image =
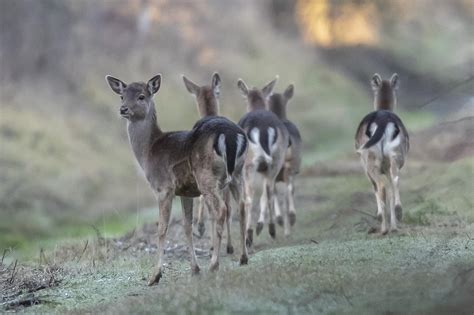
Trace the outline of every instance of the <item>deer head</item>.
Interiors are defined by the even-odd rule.
[[[399,86],[399,81],[398,74],[394,73],[389,80],[383,80],[379,74],[375,73],[371,80],[371,84],[374,94],[374,106],[375,110],[388,110],[393,111],[397,103],[396,92]]]
[[[211,85],[198,86],[198,85],[183,75],[182,77],[186,88],[188,92],[195,96],[199,112],[201,117],[210,116],[215,116],[219,114],[219,100],[221,81],[220,75],[216,71],[212,76],[211,81]]]
[[[242,94],[247,101],[248,105],[248,111],[251,111],[261,109],[265,109],[268,99],[272,93],[274,87],[278,79],[277,75],[276,78],[268,83],[261,89],[254,87],[251,89],[248,88],[245,82],[241,79],[239,79],[237,85]]]
[[[269,110],[273,112],[281,119],[286,119],[287,117],[287,110],[286,110],[288,102],[293,96],[294,94],[294,85],[290,84],[284,92],[285,93],[279,94],[281,93],[275,93],[270,96],[268,102]]]
[[[122,101],[120,109],[120,115],[130,121],[137,121],[144,120],[150,113],[154,112],[154,107],[153,96],[159,91],[161,84],[161,75],[159,74],[150,79],[147,83],[141,82],[135,82],[128,85],[119,79],[116,78],[109,75],[106,76],[106,80],[113,91],[120,96]]]

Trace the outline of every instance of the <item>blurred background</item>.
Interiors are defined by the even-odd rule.
[[[144,180],[138,175],[126,135],[125,122],[118,115],[119,100],[105,83],[104,76],[110,73],[126,82],[147,80],[157,73],[163,73],[162,87],[155,99],[159,122],[164,130],[189,129],[198,118],[194,100],[184,89],[181,73],[200,84],[210,83],[212,71],[219,71],[223,80],[221,95],[221,113],[237,121],[245,112],[246,106],[236,87],[239,76],[250,85],[261,87],[276,75],[281,76],[275,91],[283,91],[289,83],[295,83],[295,96],[289,106],[289,118],[299,126],[304,139],[304,167],[310,169],[336,159],[358,159],[353,152],[353,136],[360,119],[373,108],[369,81],[374,71],[387,78],[395,71],[400,77],[399,106],[397,110],[411,133],[422,135],[423,151],[415,143],[413,154],[422,160],[427,157],[450,161],[472,153],[473,78],[474,4],[472,0],[267,0],[261,1],[239,0],[227,1],[117,0],[113,1],[37,0],[0,0],[0,249],[11,248],[22,253],[37,252],[38,247],[56,240],[80,237],[94,232],[91,226],[98,226],[107,233],[120,233],[146,220],[156,220],[157,212],[148,208],[154,206],[152,195]],[[458,137],[439,138],[431,131],[447,123],[467,120],[455,133]]]

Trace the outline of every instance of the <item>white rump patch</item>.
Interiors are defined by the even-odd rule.
[[[268,147],[271,149],[273,149],[273,144],[275,139],[276,133],[274,128],[273,127],[269,127],[268,130]]]
[[[250,132],[250,139],[253,140],[249,142],[249,145],[253,153],[254,157],[253,159],[255,164],[262,156],[268,164],[272,162],[272,158],[268,155],[266,153],[263,149],[260,143],[260,132],[258,128],[253,128]]]
[[[371,138],[373,135],[374,135],[378,127],[379,126],[375,123],[372,123],[370,127]]]
[[[250,137],[252,141],[256,144],[260,144],[259,143],[260,132],[258,128],[253,128],[250,133]]]
[[[226,161],[226,152],[225,135],[221,133],[218,139],[218,147],[223,159]]]
[[[385,132],[383,142],[384,140],[384,146],[383,144],[384,150],[384,155],[391,155],[392,151],[400,145],[400,133],[392,140],[394,134],[396,130],[395,125],[394,123],[390,122],[387,126]]]
[[[238,134],[237,137],[237,145],[236,156],[236,160],[237,162],[238,155],[242,148],[244,141],[244,136],[242,134]]]

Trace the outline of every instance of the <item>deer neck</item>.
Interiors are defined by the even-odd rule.
[[[156,139],[160,137],[163,133],[157,124],[156,116],[156,112],[153,104],[150,110],[145,119],[136,121],[128,121],[128,134],[130,143],[135,156],[142,169],[144,169],[144,165],[146,161],[149,156],[152,145]]]
[[[392,100],[382,100],[376,99],[374,102],[374,108],[376,111],[380,110],[384,110],[393,111],[395,106],[395,102]]]
[[[271,110],[278,118],[283,120],[287,119],[287,117],[286,110],[284,108],[280,107],[275,107],[271,108]]]
[[[218,116],[219,114],[219,106],[218,102],[214,100],[215,101],[211,101],[200,103],[198,103],[198,108],[201,118],[209,116]]]
[[[262,100],[258,100],[254,102],[249,102],[248,105],[248,109],[247,107],[248,112],[250,112],[260,110],[265,110],[266,108],[265,102]]]

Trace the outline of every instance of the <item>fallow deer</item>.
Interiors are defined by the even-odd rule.
[[[246,152],[235,161],[235,167],[231,181],[224,192],[224,198],[227,208],[226,220],[227,236],[227,253],[232,254],[234,250],[232,245],[230,224],[231,222],[231,212],[230,193],[240,208],[240,226],[242,251],[245,251],[245,233],[246,223],[243,193],[243,168],[246,156]],[[183,75],[184,84],[187,90],[195,97],[199,113],[201,118],[208,117],[219,117],[219,99],[221,83],[221,78],[217,72],[212,75],[211,85],[200,86],[190,80]],[[205,230],[204,223],[204,217],[205,205],[201,196],[198,211],[198,231],[202,237]],[[239,134],[238,139],[237,146],[241,147],[245,140],[243,135]],[[215,229],[215,220],[210,212],[211,216],[211,231]],[[215,234],[211,233],[211,237]]]
[[[302,154],[302,139],[299,131],[295,124],[287,119],[287,107],[288,101],[294,96],[294,87],[291,83],[283,93],[275,93],[271,95],[268,102],[269,110],[276,114],[283,123],[287,129],[289,134],[289,146],[286,152],[284,165],[277,178],[277,182],[283,182],[285,187],[284,191],[284,208],[289,211],[285,211],[286,219],[284,221],[282,216],[277,216],[277,221],[281,226],[285,221],[285,234],[287,237],[290,233],[290,226],[294,226],[296,219],[296,211],[294,199],[294,183],[296,175],[299,173],[301,164]],[[275,213],[282,213],[278,200],[278,198],[275,198]]]
[[[249,151],[244,168],[245,196],[246,196],[245,207],[247,210],[247,243],[250,247],[253,242],[253,221],[252,208],[255,191],[257,172],[263,176],[264,182],[262,195],[260,201],[260,212],[256,229],[257,236],[259,235],[263,227],[267,214],[269,217],[269,234],[274,239],[276,235],[274,217],[275,180],[284,163],[286,150],[288,149],[289,137],[287,129],[281,120],[273,113],[267,110],[267,99],[271,94],[278,77],[261,89],[255,88],[249,89],[242,79],[238,79],[238,87],[247,101],[247,109],[248,113],[242,117],[239,124],[245,131],[249,139]]]
[[[374,74],[371,81],[372,88],[374,92],[374,105],[375,111],[366,115],[360,123],[355,136],[355,147],[361,159],[366,174],[373,186],[377,204],[377,217],[382,220],[380,232],[384,235],[388,232],[385,212],[387,200],[390,208],[390,231],[397,232],[397,221],[402,220],[402,208],[399,190],[399,178],[400,170],[403,166],[409,149],[409,135],[402,121],[393,111],[397,103],[396,91],[399,86],[399,79],[397,74],[393,74],[390,80],[382,80],[379,74]]]
[[[197,122],[192,131],[163,132],[157,123],[157,116],[153,99],[161,85],[161,75],[156,75],[146,83],[136,82],[129,84],[111,76],[106,76],[106,80],[113,91],[121,96],[120,115],[127,119],[127,130],[132,150],[152,189],[157,196],[160,214],[158,232],[158,261],[148,283],[152,285],[158,283],[163,273],[162,261],[164,254],[164,248],[171,212],[172,201],[175,196],[180,196],[184,215],[184,228],[189,248],[192,274],[197,274],[200,270],[195,255],[192,230],[193,198],[202,195],[210,210],[215,212],[217,223],[214,249],[209,269],[215,272],[219,267],[219,251],[222,235],[226,209],[225,203],[222,197],[222,190],[230,181],[237,157],[241,156],[246,149],[248,143],[237,144],[239,135],[245,136],[241,129],[225,119],[203,119]],[[241,264],[247,263],[247,252],[242,252]]]

